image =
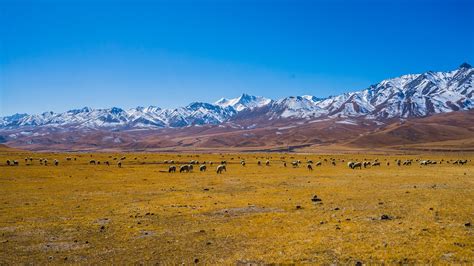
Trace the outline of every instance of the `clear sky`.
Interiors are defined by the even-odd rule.
[[[124,108],[153,105],[167,108],[182,106],[194,101],[213,102],[222,97],[236,97],[243,92],[272,98],[308,94],[322,97],[365,88],[383,79],[409,73],[418,73],[430,70],[452,70],[465,61],[474,64],[474,0],[411,0],[395,1],[381,0],[341,1],[266,0],[162,1],[62,0],[50,1],[0,0],[0,116],[16,113],[37,113],[50,110],[58,112],[85,106],[100,108],[116,106]]]

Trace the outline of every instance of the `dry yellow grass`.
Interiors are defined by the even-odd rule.
[[[452,159],[472,159],[473,155],[411,155],[401,156],[351,155],[219,154],[183,155],[171,154],[126,154],[122,169],[117,167],[113,157],[121,158],[122,154],[39,154],[3,151],[0,155],[0,264],[33,263],[172,263],[234,264],[245,263],[405,263],[474,263],[474,227],[464,226],[468,222],[474,223],[474,162],[459,167],[447,163],[422,167],[415,162],[413,166],[399,167],[393,162],[395,158]],[[202,174],[196,168],[193,173],[166,173],[168,165],[157,163],[171,159],[178,161],[229,161],[227,172],[219,176],[215,172],[216,163]],[[349,159],[379,158],[383,166],[351,171],[346,165]],[[49,166],[42,166],[37,159],[28,167],[23,160],[26,156],[49,158]],[[301,168],[283,167],[280,159],[284,155],[287,162],[298,159],[304,161]],[[306,169],[305,157],[324,164],[311,172]],[[255,156],[271,157],[271,166],[257,166]],[[112,162],[111,166],[87,164],[92,159]],[[20,161],[20,166],[4,166],[7,159]],[[336,167],[323,160],[331,157],[338,158]],[[323,203],[312,203],[313,194],[319,196]],[[239,157],[246,158],[247,166],[241,167]],[[59,166],[51,165],[54,158],[61,160]],[[385,213],[391,220],[380,220]],[[78,160],[65,161],[68,155]]]

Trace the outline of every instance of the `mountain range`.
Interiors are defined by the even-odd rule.
[[[212,131],[215,137],[224,132],[244,130],[266,130],[273,128],[271,135],[282,137],[285,128],[308,128],[308,125],[327,124],[332,126],[325,128],[325,133],[330,135],[332,131],[341,130],[341,125],[352,127],[342,129],[350,135],[351,131],[360,134],[366,134],[368,130],[380,130],[381,127],[414,119],[425,119],[434,115],[464,111],[465,114],[472,114],[470,110],[474,107],[473,96],[473,78],[474,70],[468,63],[464,63],[456,69],[445,72],[430,71],[419,74],[410,74],[384,80],[365,89],[325,98],[320,98],[309,95],[287,97],[275,100],[243,93],[240,97],[230,99],[222,98],[214,103],[194,102],[186,106],[172,109],[164,109],[155,106],[131,108],[126,110],[116,107],[105,109],[94,109],[86,107],[61,113],[47,112],[40,114],[17,114],[0,118],[0,141],[16,144],[22,146],[41,142],[41,136],[50,136],[48,143],[54,140],[54,134],[73,132],[85,132],[83,138],[89,139],[92,131],[104,140],[93,145],[101,146],[111,140],[111,145],[120,146],[119,143],[128,143],[124,137],[106,137],[113,132],[127,132],[135,136],[130,138],[130,143],[139,143],[145,139],[149,140],[151,135],[170,134],[187,138],[203,130]],[[195,142],[187,143],[179,141],[163,145],[167,147],[188,145],[195,146]],[[137,131],[155,132],[146,138],[130,132]],[[303,143],[309,144],[324,141],[315,139],[311,140],[306,139]],[[248,146],[266,145],[258,141]],[[301,130],[309,134],[319,133],[317,131]],[[65,138],[64,142],[82,143]]]

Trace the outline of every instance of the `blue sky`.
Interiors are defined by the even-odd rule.
[[[409,73],[417,73],[429,70],[452,70],[465,61],[474,64],[474,1],[464,0],[431,1],[425,0],[404,1],[373,0],[353,1],[331,0],[318,1],[284,0],[145,1],[79,0],[46,1],[0,0],[0,116],[18,112],[37,113],[50,110],[58,112],[85,106],[100,108],[116,106],[124,108],[153,105],[167,108],[185,105],[193,101],[212,102],[222,97],[236,97],[243,92],[274,98],[295,95],[311,94],[322,97],[365,88],[383,79]]]

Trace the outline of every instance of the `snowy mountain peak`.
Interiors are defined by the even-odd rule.
[[[237,111],[241,111],[245,109],[252,109],[258,107],[262,107],[270,103],[273,100],[259,96],[254,96],[244,93],[242,95],[236,98],[230,99],[223,98],[216,102],[215,104],[220,106],[223,107],[228,107],[228,106],[232,107]]]

